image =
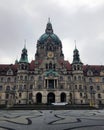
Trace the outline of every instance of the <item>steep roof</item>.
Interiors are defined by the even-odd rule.
[[[104,70],[104,66],[98,65],[84,65],[83,67],[84,75],[87,75],[87,73],[89,70],[92,71],[94,76],[100,76],[101,69],[102,70]]]

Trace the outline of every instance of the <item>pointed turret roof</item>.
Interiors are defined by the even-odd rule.
[[[22,52],[21,57],[19,62],[22,63],[28,63],[28,56],[26,46],[25,44],[24,47],[22,50]]]
[[[73,64],[77,63],[75,64],[80,63],[82,64],[82,61],[81,63],[79,52],[75,44],[75,48],[73,52]]]

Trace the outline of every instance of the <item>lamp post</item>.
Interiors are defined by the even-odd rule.
[[[90,103],[90,107],[94,107],[95,105],[95,95],[96,91],[92,89],[91,89],[90,93],[91,97]]]

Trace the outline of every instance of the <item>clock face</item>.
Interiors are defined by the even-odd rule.
[[[53,56],[53,52],[48,52],[48,56],[49,58],[53,58],[54,54]]]

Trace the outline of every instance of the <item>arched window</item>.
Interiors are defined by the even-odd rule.
[[[25,76],[25,81],[27,81],[27,76]]]
[[[74,78],[75,81],[77,79],[75,75]]]
[[[11,78],[9,76],[7,79],[7,82],[11,82]]]
[[[32,99],[33,94],[31,93],[29,93],[29,100],[33,100]]]
[[[78,76],[78,80],[81,81],[81,76]]]
[[[89,78],[89,82],[92,83],[92,78]]]
[[[69,75],[68,78],[69,82],[71,79],[71,77]]]
[[[23,96],[22,95],[22,93],[19,93],[19,97]]]
[[[20,79],[21,80],[23,80],[23,76],[21,74]]]
[[[52,69],[52,63],[49,63],[49,69]]]
[[[98,94],[98,98],[101,98],[101,94]]]
[[[36,96],[36,103],[42,103],[42,94],[41,93],[37,93]]]
[[[33,89],[33,85],[30,85],[30,89],[32,90]]]
[[[60,98],[61,103],[62,102],[66,102],[66,94],[65,93],[61,93]]]
[[[77,69],[80,70],[80,66],[78,64]]]
[[[77,89],[77,85],[75,85],[75,89]]]
[[[34,78],[32,75],[30,78],[31,82]]]
[[[74,70],[76,70],[76,65],[74,65]]]

